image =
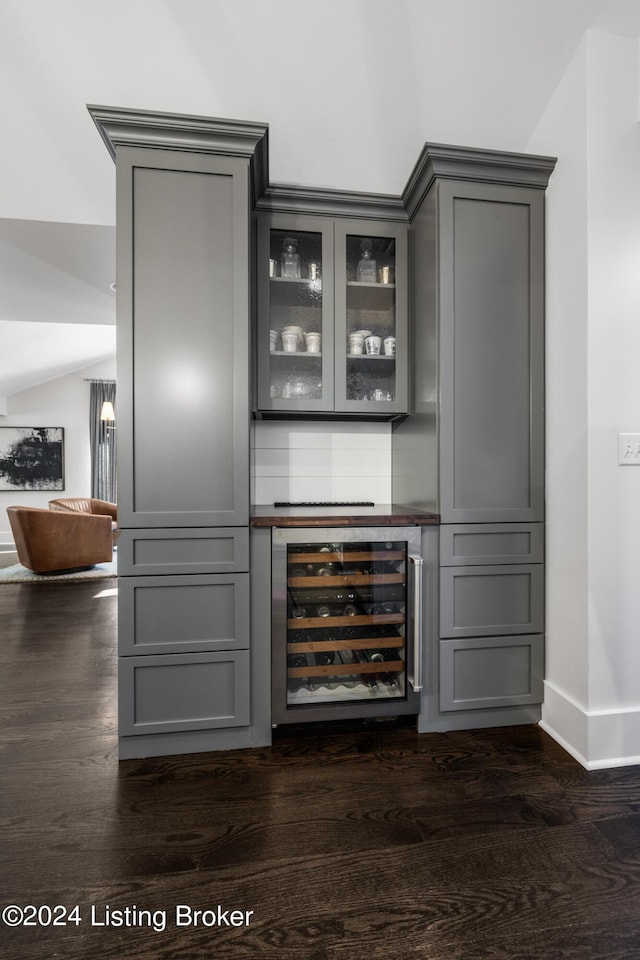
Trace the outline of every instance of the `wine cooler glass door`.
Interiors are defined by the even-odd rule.
[[[274,634],[283,636],[283,645],[274,644],[274,677],[281,675],[275,687],[286,711],[301,714],[325,710],[343,707],[343,716],[365,714],[414,712],[407,674],[415,675],[414,646],[410,633],[415,621],[416,597],[408,588],[416,552],[393,528],[368,529],[365,539],[336,540],[336,530],[326,529],[310,537],[311,531],[294,531],[309,538],[285,543],[281,561],[284,565],[280,615],[275,617]]]

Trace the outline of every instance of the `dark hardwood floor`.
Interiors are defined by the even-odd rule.
[[[410,727],[373,722],[358,729],[292,730],[279,736],[272,749],[118,762],[116,747],[115,582],[0,585],[1,796],[2,865],[0,905],[79,908],[66,925],[49,925],[49,910],[40,910],[41,925],[11,927],[0,921],[0,956],[9,960],[134,958],[230,960],[634,960],[640,956],[640,767],[588,773],[537,727],[420,736]]]

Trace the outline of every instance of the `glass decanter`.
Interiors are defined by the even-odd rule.
[[[284,240],[283,251],[281,257],[281,276],[287,278],[293,278],[297,279],[301,277],[300,268],[300,256],[297,252],[297,239],[288,237]]]
[[[377,265],[375,259],[372,258],[371,251],[373,245],[370,239],[364,238],[361,244],[361,251],[362,255],[357,267],[357,271],[356,278],[358,282],[377,282]]]

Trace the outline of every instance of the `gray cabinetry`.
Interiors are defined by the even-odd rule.
[[[538,718],[542,692],[544,613],[543,525],[544,507],[544,190],[554,165],[553,159],[427,144],[404,193],[410,217],[412,321],[413,325],[411,417],[393,425],[393,500],[440,513],[439,641],[429,660],[438,678],[419,721],[423,730],[531,721]]]
[[[330,413],[336,416],[368,415],[372,418],[391,418],[407,412],[408,321],[407,316],[407,227],[405,223],[287,214],[261,214],[258,219],[258,246],[257,269],[258,309],[257,365],[258,373],[257,404],[261,415]]]
[[[248,161],[229,157],[185,155],[172,151],[121,148],[118,153],[118,381],[119,523],[125,527],[219,526],[247,524],[249,507],[248,258],[249,254]]]
[[[437,188],[440,319],[440,511],[442,523],[542,520],[544,495],[543,383],[543,193],[539,190],[444,180]]]
[[[255,745],[269,740],[269,720],[251,714],[252,655],[250,635],[249,507],[250,384],[249,329],[251,187],[267,131],[259,125],[91,108],[95,120],[116,161],[117,189],[118,456],[119,468],[119,710],[120,756],[129,757]]]

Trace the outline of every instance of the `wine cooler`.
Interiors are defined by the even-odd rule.
[[[272,605],[272,720],[274,724],[417,713],[422,674],[422,567],[420,527],[280,528],[273,530]]]

